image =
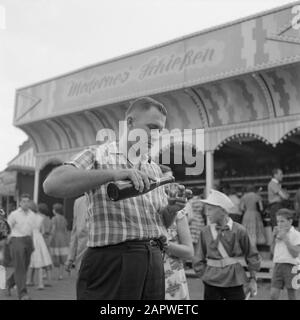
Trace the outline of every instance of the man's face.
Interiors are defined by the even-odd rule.
[[[20,207],[25,211],[27,211],[29,209],[30,205],[30,199],[26,197],[24,198],[22,198],[20,202]]]
[[[283,174],[282,170],[278,170],[275,176],[275,180],[276,179],[280,182],[281,182],[283,178]]]
[[[292,220],[286,219],[286,218],[282,216],[278,216],[276,217],[277,221],[277,225],[280,230],[289,230],[291,228],[292,224]]]
[[[155,141],[151,140],[151,130],[156,130],[160,131],[165,127],[166,117],[155,107],[151,107],[149,110],[141,112],[137,112],[134,116],[132,121],[128,126],[129,131],[133,130],[134,129],[140,129],[144,132],[146,133],[147,139],[148,140],[142,142],[147,145],[148,149],[150,149]]]
[[[225,211],[220,207],[212,205],[206,205],[206,213],[208,220],[209,218],[210,223],[221,223],[224,219],[226,215]]]

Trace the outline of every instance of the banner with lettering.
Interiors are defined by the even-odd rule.
[[[16,107],[14,121],[16,125],[20,125],[47,118],[81,111],[101,106],[120,103],[143,95],[151,95],[200,85],[208,82],[215,81],[230,77],[300,61],[300,32],[297,17],[300,10],[300,5],[294,4],[253,17],[217,28],[199,33],[130,55],[119,58],[82,69],[58,78],[17,90],[16,97]]]

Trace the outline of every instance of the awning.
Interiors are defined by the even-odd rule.
[[[2,171],[4,172],[0,172],[0,196],[13,196],[15,195],[17,180],[17,171]]]
[[[5,170],[5,172],[11,172],[13,171],[25,174],[33,174],[35,173],[35,169],[31,167],[27,167],[18,165],[12,165],[8,167]]]

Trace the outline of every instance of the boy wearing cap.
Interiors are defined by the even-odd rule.
[[[234,205],[230,199],[225,194],[215,190],[211,190],[211,192],[206,200],[201,200],[206,206],[206,212],[209,223],[201,232],[193,263],[193,266],[196,273],[202,280],[204,284],[204,300],[241,300],[245,299],[245,295],[243,286],[249,282],[249,289],[252,296],[256,294],[257,289],[256,278],[256,273],[260,268],[260,258],[255,248],[251,245],[249,237],[245,228],[231,219],[228,214]],[[250,275],[249,281],[241,263],[244,257],[246,261]]]

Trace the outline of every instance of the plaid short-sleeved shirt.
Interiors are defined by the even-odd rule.
[[[89,230],[88,243],[88,247],[96,247],[116,244],[129,240],[140,240],[156,238],[166,234],[166,230],[163,224],[161,216],[159,213],[167,204],[167,198],[163,186],[155,189],[143,195],[118,201],[112,201],[108,199],[106,191],[107,183],[98,188],[92,189],[86,193],[88,201],[88,226]],[[133,168],[133,165],[128,162],[124,155],[119,153],[116,142],[111,142],[100,146],[89,148],[78,154],[70,161],[65,163],[73,165],[79,169],[92,170],[119,169]],[[140,165],[139,169],[155,177],[161,177],[161,170],[157,164],[152,161],[143,163]],[[123,157],[122,161],[117,160]]]

